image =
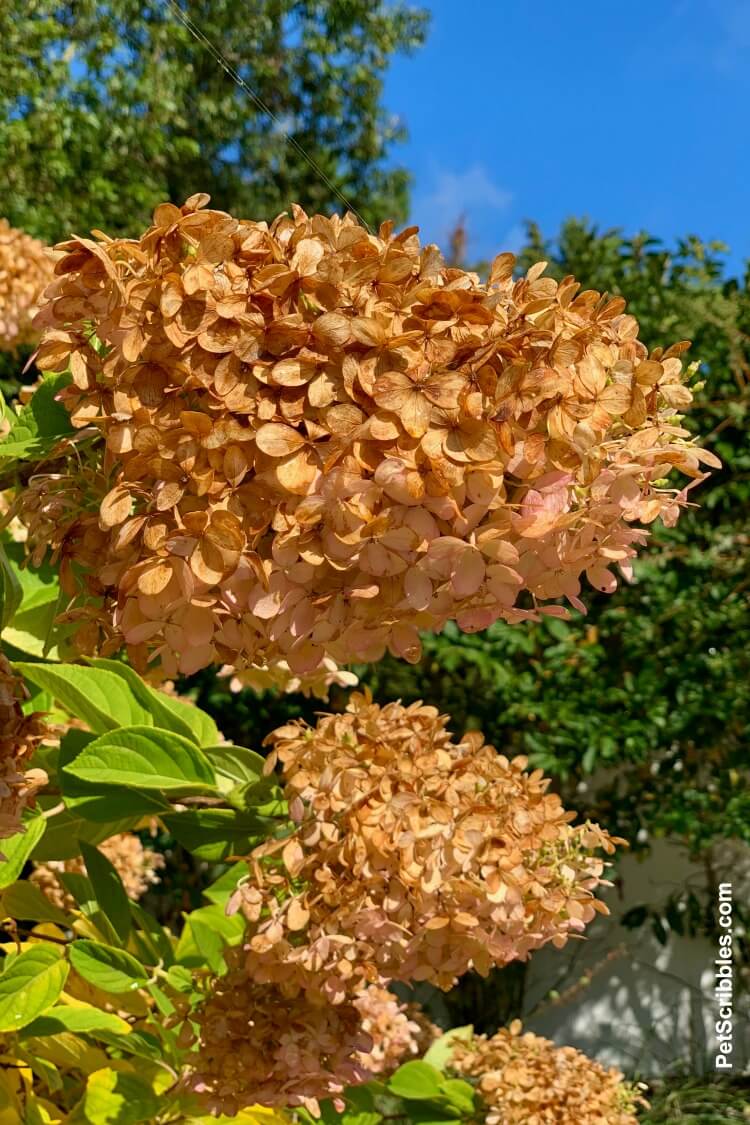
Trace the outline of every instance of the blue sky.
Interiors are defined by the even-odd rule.
[[[462,212],[468,223],[470,256],[486,256],[521,245],[524,219],[533,218],[551,235],[567,215],[588,216],[602,227],[621,226],[631,233],[645,228],[667,240],[689,233],[731,244],[730,264],[737,269],[750,252],[750,0],[576,0],[422,0],[433,16],[426,46],[415,55],[394,61],[386,83],[386,106],[406,123],[411,137],[394,155],[413,172],[412,217],[428,240],[441,242]]]

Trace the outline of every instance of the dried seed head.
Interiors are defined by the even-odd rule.
[[[476,1080],[477,1089],[486,1107],[485,1122],[490,1125],[637,1125],[636,1105],[647,1105],[634,1088],[625,1082],[620,1070],[608,1069],[571,1047],[558,1047],[552,1042],[528,1032],[522,1034],[520,1021],[514,1021],[510,1028],[501,1030],[491,1038],[475,1035],[468,1041],[456,1040],[451,1065],[466,1078]]]
[[[472,732],[455,744],[436,709],[419,704],[376,706],[367,695],[354,694],[345,713],[322,717],[314,729],[296,721],[280,728],[268,738],[282,767],[286,796],[296,815],[293,835],[262,844],[249,856],[249,873],[228,907],[242,910],[248,921],[244,964],[253,980],[277,984],[289,996],[303,991],[338,1004],[374,982],[428,980],[445,989],[472,967],[485,975],[492,966],[523,958],[549,941],[561,946],[606,907],[593,896],[603,879],[604,864],[596,849],[612,852],[616,842],[595,824],[575,826],[539,770],[527,774],[523,757],[510,761]]]
[[[295,677],[318,670],[326,657],[339,663],[378,660],[386,650],[413,662],[420,654],[419,630],[439,630],[449,619],[471,632],[502,618],[514,623],[540,612],[563,615],[560,598],[581,609],[581,579],[610,592],[647,536],[642,524],[676,520],[686,494],[654,484],[675,466],[696,479],[715,458],[692,445],[674,415],[691,401],[681,376],[682,343],[649,355],[621,301],[542,276],[541,265],[514,281],[512,255],[496,258],[487,285],[473,274],[444,266],[435,246],[421,248],[413,228],[394,237],[390,223],[372,236],[351,217],[308,217],[299,207],[268,225],[206,209],[204,194],[179,208],[163,204],[140,240],[74,239],[60,246],[61,260],[35,324],[44,334],[37,361],[44,371],[71,370],[73,381],[61,394],[75,427],[99,427],[107,452],[82,475],[75,460],[62,472],[80,492],[53,531],[67,568],[66,582],[88,624],[80,643],[90,648],[123,638],[137,667],[160,661],[166,678],[220,661],[241,669],[286,662]],[[29,523],[34,558],[45,552],[47,522],[36,515],[32,493]]]

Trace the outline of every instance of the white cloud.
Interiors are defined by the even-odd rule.
[[[719,5],[717,13],[721,35],[718,46],[713,55],[714,64],[722,71],[732,71],[741,64],[746,64],[746,53],[750,46],[750,9],[744,0],[739,3],[732,2]]]
[[[438,169],[434,171],[430,187],[417,192],[413,201],[412,211],[415,222],[419,224],[424,240],[444,243],[458,220],[463,217],[467,225],[470,237],[478,225],[484,225],[490,213],[504,212],[510,207],[513,197],[511,193],[494,182],[481,164],[475,164],[460,172]]]
[[[526,229],[521,223],[514,223],[505,233],[501,238],[499,244],[493,253],[506,252],[517,254],[523,249],[526,244]]]
[[[671,4],[655,9],[648,35],[635,53],[634,61],[640,68],[656,66],[671,73],[688,69],[704,77],[707,71],[719,72],[725,77],[743,76],[747,61],[747,53],[750,48],[750,6],[746,0],[672,0]]]

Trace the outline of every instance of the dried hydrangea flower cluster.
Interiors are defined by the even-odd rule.
[[[39,333],[32,325],[42,291],[52,279],[54,267],[50,254],[44,244],[22,231],[10,226],[6,219],[0,219],[0,351],[15,351],[19,346],[32,343],[38,339]]]
[[[465,1077],[476,1079],[478,1091],[486,1105],[486,1125],[637,1125],[636,1104],[645,1104],[634,1088],[624,1082],[622,1073],[615,1069],[607,1069],[574,1048],[556,1046],[553,1042],[528,1032],[522,1034],[520,1021],[514,1021],[510,1028],[501,1030],[491,1038],[475,1036],[467,1042],[457,1039],[450,1064]]]
[[[219,673],[219,677],[230,677],[230,691],[237,693],[248,687],[259,695],[270,690],[285,694],[297,693],[327,701],[331,687],[351,688],[357,686],[359,679],[355,673],[339,668],[329,657],[324,657],[319,667],[314,671],[298,675],[292,672],[287,662],[280,660],[269,665],[253,666],[240,670],[225,666]]]
[[[112,864],[119,875],[129,899],[137,902],[149,888],[159,882],[158,871],[164,867],[164,857],[150,849],[144,847],[138,836],[133,833],[124,833],[112,837],[97,846]],[[81,856],[62,861],[52,860],[45,863],[37,864],[29,877],[55,906],[66,911],[77,908],[76,900],[65,888],[59,877],[62,874],[86,874],[85,862]]]
[[[205,209],[209,197],[197,194],[181,206],[158,206],[153,225],[140,239],[76,238],[59,246],[62,257],[36,322],[45,331],[37,361],[43,371],[71,370],[73,383],[61,394],[76,427],[98,427],[106,440],[105,473],[92,473],[55,536],[68,589],[74,595],[73,561],[82,587],[103,603],[84,636],[93,647],[97,627],[123,637],[136,664],[160,659],[167,677],[221,661],[239,667],[286,661],[295,675],[316,670],[326,655],[339,663],[378,660],[386,650],[412,661],[420,654],[419,630],[436,630],[453,618],[464,631],[528,617],[536,605],[563,597],[580,609],[581,576],[610,592],[647,534],[635,524],[675,520],[686,497],[658,482],[675,466],[696,479],[711,455],[692,447],[675,414],[692,401],[681,375],[682,343],[649,355],[623,302],[542,276],[543,263],[514,281],[512,254],[497,257],[486,285],[473,273],[445,267],[435,246],[420,247],[414,227],[396,235],[388,222],[373,236],[352,217],[308,217],[299,207],[268,225]],[[43,530],[31,512],[32,540],[44,551]]]
[[[367,1081],[370,1075],[360,1060],[372,1047],[372,1040],[363,1029],[360,1014],[352,1003],[332,1007],[312,1003],[303,994],[291,998],[275,987],[250,981],[242,962],[241,949],[227,949],[228,972],[210,982],[210,992],[197,1014],[200,1029],[195,1068],[185,1081],[213,1112],[232,1116],[245,1107],[256,1104],[280,1107],[304,1106],[318,1116],[318,1099],[336,1097],[345,1087]]]
[[[248,921],[244,963],[249,977],[260,983],[274,983],[290,996],[302,991],[338,1004],[374,982],[428,980],[446,989],[472,967],[484,974],[551,941],[560,947],[606,907],[594,897],[605,867],[595,850],[613,851],[617,842],[595,824],[575,826],[540,771],[525,773],[526,759],[507,760],[473,732],[454,744],[437,709],[419,704],[376,706],[367,694],[354,694],[345,714],[323,716],[314,729],[299,721],[279,728],[267,739],[274,747],[266,763],[282,762],[285,792],[297,828],[288,839],[265,841],[249,857],[249,873],[230,901],[229,910],[241,909]]]
[[[410,1056],[421,1056],[434,1040],[442,1034],[441,1030],[429,1020],[419,1005],[415,1003],[403,1003],[389,990],[377,985],[371,985],[355,998],[354,1003],[361,1017],[364,1030],[372,1040],[372,1048],[365,1054],[360,1055],[362,1064],[371,1074],[389,1075]]]
[[[8,838],[23,830],[21,819],[24,809],[33,804],[36,793],[47,781],[47,774],[41,769],[28,769],[28,762],[47,731],[40,713],[25,715],[21,707],[30,697],[22,679],[14,673],[6,657],[0,653],[0,840]]]
[[[13,490],[0,491],[0,523],[12,542],[25,542],[28,536],[28,531],[25,525],[11,512],[17,509],[17,497]],[[10,429],[10,423],[7,418],[0,421],[0,437],[4,436],[3,425]]]

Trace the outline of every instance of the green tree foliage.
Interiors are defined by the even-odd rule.
[[[372,0],[183,0],[180,8],[270,110],[272,118],[228,76],[207,47],[181,22],[174,3],[133,0],[10,0],[0,9],[0,180],[4,213],[13,224],[50,241],[99,227],[118,235],[142,229],[154,205],[167,199],[180,203],[195,191],[210,191],[215,205],[249,217],[271,217],[295,201],[315,212],[343,208],[337,190],[370,221],[406,217],[408,174],[385,161],[404,130],[381,107],[383,74],[393,53],[417,48],[424,36],[427,16],[415,7]],[[305,150],[335,189],[283,137],[286,132]]]

